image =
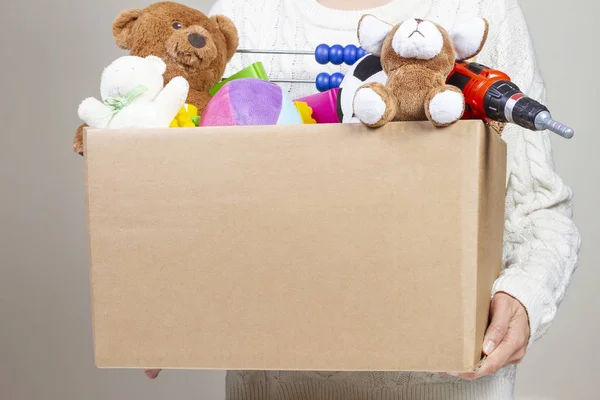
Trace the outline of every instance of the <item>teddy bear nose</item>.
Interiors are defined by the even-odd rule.
[[[205,37],[200,34],[196,33],[195,33],[188,35],[188,40],[191,45],[196,48],[202,48],[206,45],[206,41]]]

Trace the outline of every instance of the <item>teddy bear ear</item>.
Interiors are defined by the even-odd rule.
[[[450,37],[453,43],[456,60],[465,60],[474,57],[480,53],[487,39],[489,28],[488,21],[484,18],[474,18],[458,25],[449,32]]]
[[[130,9],[121,12],[117,17],[113,23],[112,32],[113,30],[113,36],[116,43],[121,49],[128,50],[131,46],[131,30],[135,23],[142,14],[142,9]]]
[[[368,15],[363,15],[359,21],[358,28],[358,39],[362,48],[369,53],[379,56],[381,52],[385,39],[392,30],[393,26],[372,15],[366,14]]]
[[[166,67],[167,69],[166,63],[161,58],[151,55],[148,56],[144,59],[151,63],[152,67],[156,70],[162,75],[166,72]]]
[[[223,15],[216,15],[211,17],[212,20],[216,22],[221,32],[224,36],[226,41],[227,51],[227,59],[228,61],[233,57],[236,52],[239,45],[239,39],[238,32],[237,28],[231,19]]]

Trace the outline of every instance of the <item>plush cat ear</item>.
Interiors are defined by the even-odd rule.
[[[455,60],[465,60],[476,56],[482,49],[487,39],[489,28],[488,21],[484,18],[475,18],[460,24],[450,31],[449,34],[454,46],[455,56]]]
[[[115,20],[112,27],[113,37],[118,47],[125,50],[129,50],[130,46],[131,38],[131,30],[135,23],[138,19],[142,13],[142,9],[130,9],[121,12]]]
[[[166,63],[160,58],[152,55],[148,55],[150,56],[145,57],[145,60],[151,63],[152,67],[156,70],[162,75],[166,72],[166,67],[167,69]]]
[[[358,39],[361,46],[364,50],[380,57],[383,44],[388,34],[392,31],[393,27],[392,25],[385,22],[372,15],[367,14],[362,16],[358,25]]]

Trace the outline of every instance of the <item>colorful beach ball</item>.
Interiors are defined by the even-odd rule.
[[[254,78],[244,78],[230,81],[221,87],[212,98],[203,112],[200,122],[200,126],[225,126],[302,124],[303,120],[297,108],[287,93],[276,84],[265,80]]]

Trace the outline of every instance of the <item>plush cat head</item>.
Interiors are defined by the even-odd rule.
[[[435,22],[414,18],[408,19],[394,25],[385,22],[372,15],[365,15],[359,20],[358,35],[360,45],[368,52],[381,57],[381,62],[384,69],[388,74],[392,71],[408,64],[414,64],[438,71],[451,71],[456,60],[467,60],[477,55],[481,50],[487,39],[489,27],[487,20],[483,18],[475,18],[465,22],[448,31]]]

